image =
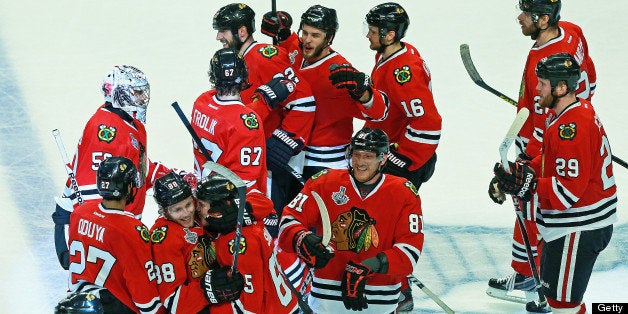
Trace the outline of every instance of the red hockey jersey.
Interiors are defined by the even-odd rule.
[[[243,105],[239,100],[220,100],[215,96],[216,90],[211,90],[202,94],[196,99],[192,111],[191,125],[205,147],[211,155],[213,161],[228,168],[245,181],[249,189],[255,188],[266,194],[267,186],[267,178],[264,127],[257,113]],[[194,153],[195,159],[194,168],[198,177],[207,176],[209,173],[203,173],[202,166],[207,160],[194,142]]]
[[[347,170],[324,170],[309,179],[302,191],[285,207],[280,224],[279,244],[282,250],[294,253],[293,240],[298,231],[311,229],[322,230],[320,211],[310,191],[318,192],[327,208],[331,222],[332,238],[330,244],[336,254],[326,266],[320,269],[315,269],[311,292],[308,301],[315,313],[337,313],[347,311],[339,297],[341,293],[341,281],[347,261],[359,262],[383,252],[387,257],[389,266],[387,275],[376,273],[367,279],[366,296],[370,304],[365,313],[389,313],[395,311],[402,281],[415,270],[423,246],[424,236],[422,232],[423,223],[420,197],[416,189],[408,180],[390,175],[384,175],[377,185],[366,197],[362,198],[353,179]]]
[[[242,229],[241,248],[240,255],[238,259],[238,270],[245,278],[245,286],[239,300],[229,303],[212,306],[210,313],[298,313],[298,307],[296,298],[286,285],[291,284],[285,280],[280,271],[272,238],[260,222],[250,226],[246,226]],[[233,260],[233,243],[235,231],[228,234],[220,235],[215,241],[218,264],[225,266],[231,265]]]
[[[70,217],[69,236],[70,267],[72,290],[76,289],[84,281],[106,288],[120,301],[130,308],[141,313],[160,313],[164,311],[159,299],[156,282],[159,273],[154,268],[152,257],[149,231],[143,224],[130,213],[125,211],[104,208],[101,203],[89,202],[76,208]]]
[[[197,225],[192,228],[184,228],[177,223],[160,216],[151,229],[152,250],[155,267],[160,269],[161,276],[157,283],[162,303],[169,313],[197,313],[209,305],[200,286],[200,281],[206,272],[216,259],[211,242],[208,238],[202,238],[204,231],[202,227]]]
[[[587,43],[580,27],[572,23],[560,21],[559,25],[560,35],[541,46],[534,45],[530,51],[525,66],[520,88],[517,111],[524,107],[530,109],[530,116],[519,133],[517,143],[518,150],[525,152],[532,157],[539,155],[544,132],[547,112],[538,105],[539,98],[536,88],[538,81],[535,71],[536,65],[541,59],[560,52],[566,52],[570,54],[580,63],[581,71],[581,76],[576,94],[579,98],[591,100],[596,86],[596,71],[592,60],[589,55]]]
[[[340,169],[346,169],[347,163],[345,157],[345,151],[353,133],[353,118],[368,120],[377,120],[385,118],[388,112],[388,101],[379,94],[373,95],[372,105],[367,111],[361,103],[350,98],[346,89],[338,89],[334,87],[329,79],[330,72],[329,67],[333,64],[351,64],[343,57],[333,50],[330,54],[311,64],[307,64],[302,58],[302,54],[297,55],[298,72],[302,78],[310,83],[317,105],[314,124],[310,140],[305,149],[305,165],[326,167]]]
[[[586,100],[579,100],[568,107],[556,117],[550,116],[550,121],[544,136],[542,155],[535,158],[531,163],[539,178],[536,191],[539,201],[540,212],[536,218],[538,228],[546,242],[576,231],[598,229],[609,225],[617,221],[616,211],[617,203],[616,187],[613,171],[611,148],[605,131],[590,102]]]
[[[292,68],[286,52],[283,48],[261,43],[253,42],[243,54],[248,70],[251,87],[241,92],[242,101],[258,113],[265,127],[266,138],[270,137],[275,129],[280,128],[295,135],[294,137],[302,140],[306,144],[310,137],[316,107],[315,100],[308,82],[303,80],[299,76]],[[256,88],[266,83],[279,74],[296,81],[295,90],[282,104],[282,108],[278,107],[271,111],[264,101],[258,102],[253,102],[253,94]]]
[[[439,143],[441,131],[442,119],[435,105],[431,89],[431,75],[426,63],[421,57],[417,49],[408,43],[402,43],[403,48],[384,60],[380,54],[376,54],[376,63],[371,75],[375,89],[373,93],[385,93],[390,103],[389,113],[386,119],[382,121],[367,121],[364,127],[382,129],[388,135],[390,142],[398,144],[397,151],[412,160],[412,164],[409,168],[410,172],[423,166],[432,157]]]
[[[125,210],[140,218],[144,208],[146,191],[151,188],[156,179],[171,171],[159,163],[152,163],[147,156],[147,137],[145,127],[140,121],[132,117],[125,112],[104,103],[89,120],[85,126],[82,136],[78,144],[72,165],[82,198],[85,202],[90,201],[99,202],[101,198],[96,187],[96,175],[99,163],[110,156],[123,156],[129,158],[135,165],[145,180],[143,185],[138,188],[134,202],[128,205]],[[64,193],[64,198],[72,200],[74,208],[80,204],[77,196],[71,188],[68,180]],[[72,211],[71,206],[62,206],[65,210]]]

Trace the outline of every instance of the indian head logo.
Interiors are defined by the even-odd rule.
[[[332,234],[332,240],[336,245],[336,250],[352,251],[356,253],[366,251],[372,247],[378,247],[379,243],[379,236],[375,226],[376,222],[368,214],[365,210],[353,206],[349,211],[341,213],[331,224]]]
[[[216,262],[216,252],[214,244],[211,239],[205,236],[201,236],[190,252],[187,264],[190,271],[191,276],[194,278],[199,278],[205,275],[208,270],[213,267]]]

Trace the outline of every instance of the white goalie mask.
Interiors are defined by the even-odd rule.
[[[107,74],[103,80],[102,91],[106,102],[112,103],[113,107],[122,109],[143,123],[146,123],[146,111],[150,98],[150,87],[145,75],[142,71],[132,66],[123,65],[119,66],[115,66],[110,73]]]

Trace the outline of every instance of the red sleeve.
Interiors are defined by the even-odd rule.
[[[309,179],[299,194],[287,205],[284,208],[280,222],[280,226],[278,238],[279,247],[284,251],[294,253],[293,241],[294,237],[299,231],[308,230],[312,227],[316,227],[320,230],[322,230],[319,211],[317,205],[310,192],[313,181]]]

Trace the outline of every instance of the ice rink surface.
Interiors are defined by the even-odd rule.
[[[54,254],[52,213],[54,206],[53,197],[60,193],[67,177],[51,134],[51,129],[60,128],[68,152],[73,153],[84,124],[103,101],[99,88],[104,74],[115,64],[130,64],[143,69],[152,85],[147,125],[150,158],[171,166],[192,169],[191,139],[170,105],[175,100],[188,113],[195,98],[209,87],[207,72],[210,57],[220,46],[211,27],[212,16],[227,1],[67,1],[0,1],[0,206],[3,210],[0,267],[0,313],[50,313],[67,288],[66,272],[61,269]],[[478,70],[488,84],[513,98],[517,96],[523,65],[532,41],[522,36],[515,17],[519,14],[515,1],[494,0],[474,1],[400,1],[412,19],[405,39],[418,48],[430,67],[435,100],[444,121],[436,174],[421,190],[425,223],[425,247],[416,275],[458,313],[523,313],[523,306],[490,298],[484,294],[487,278],[509,274],[511,235],[515,217],[510,205],[494,205],[485,193],[492,174],[492,166],[498,159],[498,146],[514,116],[514,107],[474,85],[465,71],[459,56],[459,44],[468,43]],[[628,72],[626,58],[628,25],[624,19],[628,1],[603,1],[566,1],[561,14],[563,19],[577,23],[583,28],[598,75],[596,94],[593,103],[607,131],[615,155],[628,161],[628,133],[625,129],[628,107],[624,104],[628,91],[623,81]],[[623,205],[628,196],[628,170],[615,165],[614,170],[619,192],[619,220],[609,248],[601,254],[585,298],[590,311],[590,302],[628,302],[627,221]],[[317,1],[338,11],[340,27],[333,46],[360,70],[370,72],[374,62],[363,32],[364,14],[379,1],[330,1]],[[296,21],[313,2],[277,0],[277,8],[290,12]],[[419,290],[414,289],[416,312],[438,312],[439,308]],[[247,1],[257,14],[256,26],[264,13],[270,9],[270,1]],[[156,206],[150,200],[144,220],[150,227],[155,216]],[[269,42],[269,38],[256,32],[257,41]]]

